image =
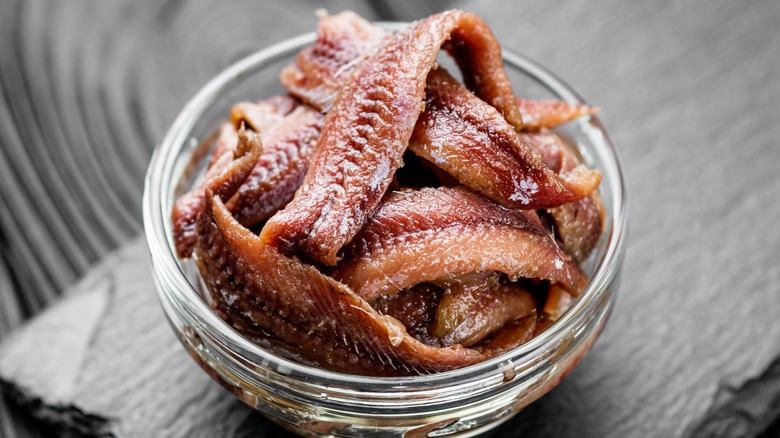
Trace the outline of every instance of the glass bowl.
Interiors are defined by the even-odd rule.
[[[169,217],[174,201],[203,169],[210,136],[235,102],[263,98],[285,93],[278,81],[278,74],[302,48],[314,42],[314,33],[293,38],[258,52],[234,64],[206,84],[180,112],[155,150],[146,176],[144,198],[144,223],[156,288],[165,313],[180,341],[205,371],[250,406],[285,427],[303,435],[324,436],[429,436],[474,435],[496,426],[550,390],[581,361],[605,325],[613,305],[625,247],[626,227],[626,194],[617,155],[597,117],[582,117],[555,130],[574,144],[585,163],[603,173],[600,191],[606,211],[606,224],[598,246],[585,265],[591,281],[573,307],[543,333],[518,348],[487,361],[461,369],[431,375],[397,378],[377,378],[326,371],[281,358],[249,341],[218,317],[203,298],[205,289],[192,262],[182,262],[175,254]],[[504,50],[504,61],[515,90],[524,97],[582,102],[581,98],[559,78],[527,57]],[[402,24],[383,24],[397,30]]]

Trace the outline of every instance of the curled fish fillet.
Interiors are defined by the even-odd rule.
[[[597,113],[599,109],[583,104],[572,104],[557,100],[543,100],[541,101],[521,98],[517,98],[516,101],[520,112],[523,118],[523,131],[539,131],[545,129],[551,129],[585,115],[592,115]]]
[[[503,69],[500,47],[486,24],[475,15],[459,11],[448,11],[416,22],[400,32],[388,37],[356,70],[341,89],[332,109],[328,112],[312,163],[302,185],[290,204],[270,219],[261,232],[262,239],[287,253],[304,254],[316,261],[331,266],[337,264],[339,249],[352,239],[377,205],[393,179],[423,106],[426,78],[435,63],[439,48],[448,41],[448,50],[455,55],[467,83],[471,84],[478,96],[497,108],[512,123],[521,126],[521,120],[510,84]]]
[[[174,238],[179,256],[188,257],[195,242],[194,225],[203,201],[203,190],[208,181],[218,175],[223,175],[236,149],[241,147],[238,138],[238,128],[243,125],[263,135],[263,151],[250,173],[243,181],[237,193],[228,203],[230,209],[241,223],[251,226],[267,219],[289,202],[300,185],[307,170],[324,117],[317,111],[288,96],[278,96],[256,102],[244,102],[234,105],[231,111],[231,122],[221,123],[207,173],[203,182],[177,200],[173,209]]]
[[[211,190],[207,188],[204,209],[198,220],[199,237],[196,252],[196,259],[203,278],[212,294],[217,311],[228,317],[250,322],[249,332],[266,331],[286,345],[290,353],[300,356],[310,363],[330,370],[375,375],[400,375],[421,374],[449,370],[477,363],[515,347],[525,341],[525,333],[533,331],[528,322],[502,330],[489,344],[472,349],[461,346],[437,347],[425,344],[412,337],[397,319],[379,313],[347,286],[323,274],[314,267],[284,255],[239,224]]]
[[[439,188],[409,189],[388,193],[379,207],[352,242],[345,249],[345,257],[333,271],[333,276],[348,285],[359,295],[370,301],[383,296],[391,295],[419,283],[434,281],[446,276],[488,271],[504,272],[510,279],[535,278],[549,280],[576,295],[584,288],[587,278],[580,268],[544,229],[535,213],[531,211],[506,209],[477,194],[462,188]]]
[[[197,218],[201,211],[206,187],[212,187],[218,194],[233,193],[244,182],[257,162],[262,152],[262,141],[258,134],[251,132],[247,132],[242,128],[238,134],[238,143],[234,151],[227,150],[220,155],[209,170],[201,183],[187,193],[178,198],[173,207],[172,217],[174,241],[177,252],[180,257],[189,257],[198,238],[196,226]]]
[[[439,339],[442,345],[460,344],[467,347],[473,346],[482,341],[493,332],[522,317],[527,316],[536,310],[537,305],[534,296],[519,284],[503,280],[495,271],[468,274],[451,278],[441,279],[434,282],[446,288],[437,307],[431,331],[433,336]]]
[[[596,110],[588,106],[516,98],[504,70],[499,46],[486,24],[475,16],[455,9],[416,22],[393,35],[351,13],[321,17],[316,43],[302,51],[279,78],[292,95],[236,104],[221,128],[205,180],[178,200],[173,212],[174,241],[182,258],[193,252],[216,313],[248,338],[286,357],[329,370],[380,376],[424,374],[470,366],[519,346],[551,324],[586,286],[588,279],[578,264],[593,248],[604,223],[603,207],[596,191],[601,175],[583,165],[551,128]],[[436,55],[442,47],[454,58],[463,74],[463,85],[436,64]]]
[[[586,197],[596,189],[602,177],[599,172],[579,166],[559,176],[548,167],[498,111],[471,93],[444,70],[438,69],[429,73],[426,101],[426,111],[422,113],[409,144],[410,150],[434,163],[463,184],[510,208],[537,209],[554,207]]]
[[[547,210],[554,219],[558,234],[568,252],[579,262],[583,262],[596,246],[601,235],[605,220],[605,212],[599,192],[594,190],[587,197]],[[537,152],[550,169],[559,174],[564,175],[580,167],[579,161],[561,137],[553,133],[523,133],[521,135],[526,143]]]

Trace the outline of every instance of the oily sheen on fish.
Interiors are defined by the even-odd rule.
[[[301,105],[265,128],[263,136],[264,151],[253,170],[234,196],[226,204],[237,220],[246,226],[251,226],[266,220],[287,204],[293,198],[295,191],[299,188],[308,169],[321,128],[324,116],[309,106]]]
[[[340,90],[361,62],[379,47],[388,34],[384,29],[371,23],[352,12],[343,12],[336,15],[322,15],[318,25],[317,38],[313,45],[301,51],[296,57],[296,61],[285,68],[280,75],[280,82],[292,94],[312,106],[326,112],[330,109]],[[581,116],[595,114],[598,110],[585,104],[572,104],[557,100],[549,100],[539,101],[517,97],[516,101],[522,120],[522,131],[536,131],[553,128]]]
[[[445,295],[439,305],[437,316],[444,315],[455,308],[458,314],[463,316],[459,323],[441,337],[444,346],[458,344],[468,347],[476,345],[492,333],[509,323],[521,317],[528,316],[536,310],[536,302],[533,296],[516,283],[507,282],[497,284],[487,288],[464,290],[460,293],[453,291],[451,296]]]
[[[197,262],[203,278],[212,294],[217,311],[229,318],[248,319],[254,324],[253,331],[263,330],[287,345],[291,353],[302,357],[308,362],[330,370],[373,375],[398,375],[421,374],[449,370],[477,363],[513,348],[523,342],[525,333],[529,331],[528,324],[505,327],[489,344],[473,349],[457,345],[443,348],[427,345],[408,335],[403,325],[393,317],[380,314],[347,286],[323,274],[312,266],[285,256],[236,221],[221,201],[207,188],[204,210],[198,221]]]
[[[568,176],[568,182],[546,170],[524,142],[525,137],[515,134],[494,108],[472,94],[443,71],[434,69],[428,76],[426,90],[426,107],[419,119],[409,145],[410,149],[458,178],[460,183],[475,189],[503,205],[518,208],[536,208],[559,205],[567,200],[582,198],[594,190],[600,178],[598,174],[583,168]],[[280,76],[280,80],[291,93],[324,110],[328,110],[338,92],[358,65],[381,44],[386,35],[385,31],[350,12],[321,18],[318,30],[318,37],[314,44],[300,53],[293,64],[287,67]],[[571,104],[557,100],[537,101],[515,98],[523,118],[523,130],[535,131],[551,128],[580,116],[595,113],[595,108],[582,104]]]
[[[354,72],[342,89],[326,119],[313,161],[301,187],[290,204],[268,221],[261,234],[262,239],[288,253],[302,253],[316,261],[331,266],[338,262],[338,250],[352,239],[379,202],[392,180],[421,111],[427,74],[433,68],[439,48],[449,40],[448,48],[456,54],[461,69],[480,97],[495,106],[507,119],[521,127],[521,121],[510,84],[503,69],[500,47],[486,24],[474,15],[458,11],[448,11],[416,22],[400,32],[388,37]]]
[[[554,207],[586,197],[597,188],[601,178],[600,174],[583,166],[572,169],[561,177],[547,167],[539,157],[497,110],[474,95],[445,71],[440,69],[429,72],[425,110],[420,117],[409,144],[410,150],[434,163],[462,183],[503,205],[512,208],[534,209]]]
[[[568,199],[582,198],[592,191],[598,183],[599,174],[583,169],[569,176],[570,181],[563,180],[545,169],[529,149],[495,109],[472,94],[442,70],[432,70],[428,77],[426,91],[426,106],[416,126],[408,148],[458,178],[461,183],[481,192],[503,205],[518,208],[535,208],[558,205]],[[380,45],[386,35],[383,30],[352,13],[344,13],[334,16],[324,16],[320,21],[317,41],[299,54],[294,63],[287,67],[280,76],[281,81],[291,93],[324,110],[328,110],[338,92],[360,62]],[[538,101],[515,98],[523,114],[523,130],[535,130],[554,127],[580,116],[595,113],[594,109],[586,105],[576,105],[554,100]],[[528,111],[527,123],[523,111]]]
[[[202,208],[206,187],[211,186],[217,193],[223,195],[235,192],[239,185],[243,183],[257,162],[262,152],[262,142],[259,135],[252,132],[247,132],[242,129],[237,135],[238,141],[235,151],[226,150],[216,160],[205,176],[203,181],[190,191],[178,198],[174,205],[172,213],[173,232],[176,249],[180,257],[189,257],[198,238],[196,226],[198,216]]]
[[[443,345],[460,344],[467,347],[475,345],[500,328],[517,319],[529,315],[536,310],[537,305],[534,296],[519,284],[507,281],[498,273],[487,271],[440,279],[434,282],[445,289],[436,311],[431,332]]]
[[[359,295],[370,301],[382,296],[391,295],[419,283],[432,281],[447,276],[483,271],[496,271],[506,274],[510,278],[538,278],[557,283],[576,296],[584,287],[588,280],[580,268],[546,231],[533,211],[505,209],[480,195],[463,188],[435,188],[409,189],[388,193],[376,211],[355,238],[345,249],[345,257],[333,272],[333,276],[348,285]]]
[[[523,130],[533,132],[545,129],[551,129],[585,115],[591,115],[597,113],[598,109],[589,106],[584,104],[573,104],[557,100],[546,100],[540,101],[521,98],[517,97],[516,100],[519,110],[523,118]]]
[[[605,220],[605,213],[602,201],[598,192],[594,190],[587,196],[579,200],[556,207],[548,209],[548,213],[554,218],[558,234],[567,250],[577,261],[583,261],[591,252],[598,242]],[[580,166],[579,161],[569,148],[561,137],[553,133],[520,133],[523,139],[542,159],[550,169],[559,174],[564,175]]]
[[[406,328],[408,333],[428,345],[447,346],[458,344],[468,347],[479,345],[492,334],[512,322],[529,315],[536,309],[536,299],[520,285],[508,281],[499,273],[488,271],[442,278],[429,283],[421,283],[394,295],[382,297],[369,304],[382,314],[392,316],[400,321]]]
[[[174,238],[179,256],[188,257],[195,242],[194,228],[204,195],[203,190],[208,181],[217,175],[224,174],[226,167],[232,160],[233,152],[238,143],[237,129],[243,125],[263,135],[263,150],[262,154],[234,197],[229,203],[229,207],[239,221],[248,226],[264,221],[289,202],[300,185],[308,167],[321,127],[324,115],[288,96],[277,96],[256,102],[245,102],[234,105],[231,111],[231,123],[226,122],[221,125],[207,174],[202,183],[178,199],[173,209],[174,225]]]
[[[296,62],[285,68],[280,75],[280,82],[294,95],[306,103],[326,113],[330,110],[340,90],[359,64],[363,60],[380,45],[387,34],[381,27],[376,26],[349,10],[333,16],[325,14],[320,16],[317,32],[317,39],[313,45],[301,51],[296,58]]]

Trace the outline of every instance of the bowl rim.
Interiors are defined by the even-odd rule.
[[[163,210],[164,191],[169,189],[162,181],[173,180],[174,159],[188,143],[191,130],[212,104],[231,87],[267,64],[276,61],[313,42],[317,36],[314,31],[279,42],[241,59],[222,71],[204,85],[184,106],[167,129],[154,151],[147,171],[143,196],[143,223],[155,275],[165,275],[172,284],[172,296],[196,326],[196,331],[205,327],[233,343],[230,347],[263,359],[260,363],[252,360],[255,364],[285,375],[296,375],[315,380],[327,386],[347,386],[358,385],[373,392],[394,392],[400,389],[439,387],[452,382],[465,383],[502,373],[508,362],[514,366],[533,358],[533,353],[558,342],[598,306],[601,296],[617,275],[624,255],[627,235],[627,201],[624,178],[616,151],[605,129],[597,117],[590,116],[588,122],[602,137],[597,143],[604,149],[598,151],[602,162],[602,172],[609,174],[614,183],[599,190],[609,190],[612,201],[611,214],[611,229],[605,224],[605,232],[609,230],[606,250],[596,266],[587,286],[571,309],[542,333],[519,347],[477,364],[453,370],[418,376],[390,377],[377,377],[343,373],[321,369],[278,356],[247,339],[216,315],[186,278],[175,252],[170,231],[169,212]],[[550,70],[528,57],[502,46],[504,62],[510,64],[568,103],[585,103],[578,93]],[[400,22],[380,22],[379,24],[391,30],[398,30],[409,24]],[[156,287],[160,300],[165,300],[161,287]]]

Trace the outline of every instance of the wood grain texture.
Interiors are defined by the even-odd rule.
[[[452,4],[477,13],[489,23],[501,41],[550,67],[602,110],[601,116],[619,149],[629,186],[631,215],[629,247],[617,306],[604,334],[583,364],[550,394],[499,429],[493,436],[735,436],[776,435],[780,407],[777,361],[780,356],[780,230],[775,221],[780,215],[780,149],[775,107],[780,98],[780,3],[769,0],[748,2],[694,1],[663,4],[610,0],[598,3],[557,0],[553,2],[462,1]],[[219,70],[259,48],[314,28],[316,6],[336,11],[349,7],[372,19],[410,19],[433,12],[440,4],[386,1],[369,4],[342,1],[220,2],[169,0],[164,2],[0,0],[0,335],[1,339],[26,317],[41,310],[112,249],[139,233],[141,183],[152,147],[186,99]],[[60,390],[60,397],[101,412],[98,402],[130,424],[157,393],[150,383],[130,379],[145,397],[121,400],[134,389],[120,384],[121,394],[107,390],[110,380],[88,358],[71,371],[107,392],[101,396],[78,387],[87,381]],[[202,389],[184,395],[182,403],[201,393],[234,415],[221,432],[240,436],[269,426],[206,379],[173,341],[162,354],[193,374],[183,378]],[[143,321],[162,335],[167,328],[156,309]],[[9,414],[0,403],[0,434],[10,436]],[[117,270],[133,269],[146,262],[129,256]],[[189,417],[200,415],[194,408],[180,408]],[[35,432],[21,427],[18,437]]]

